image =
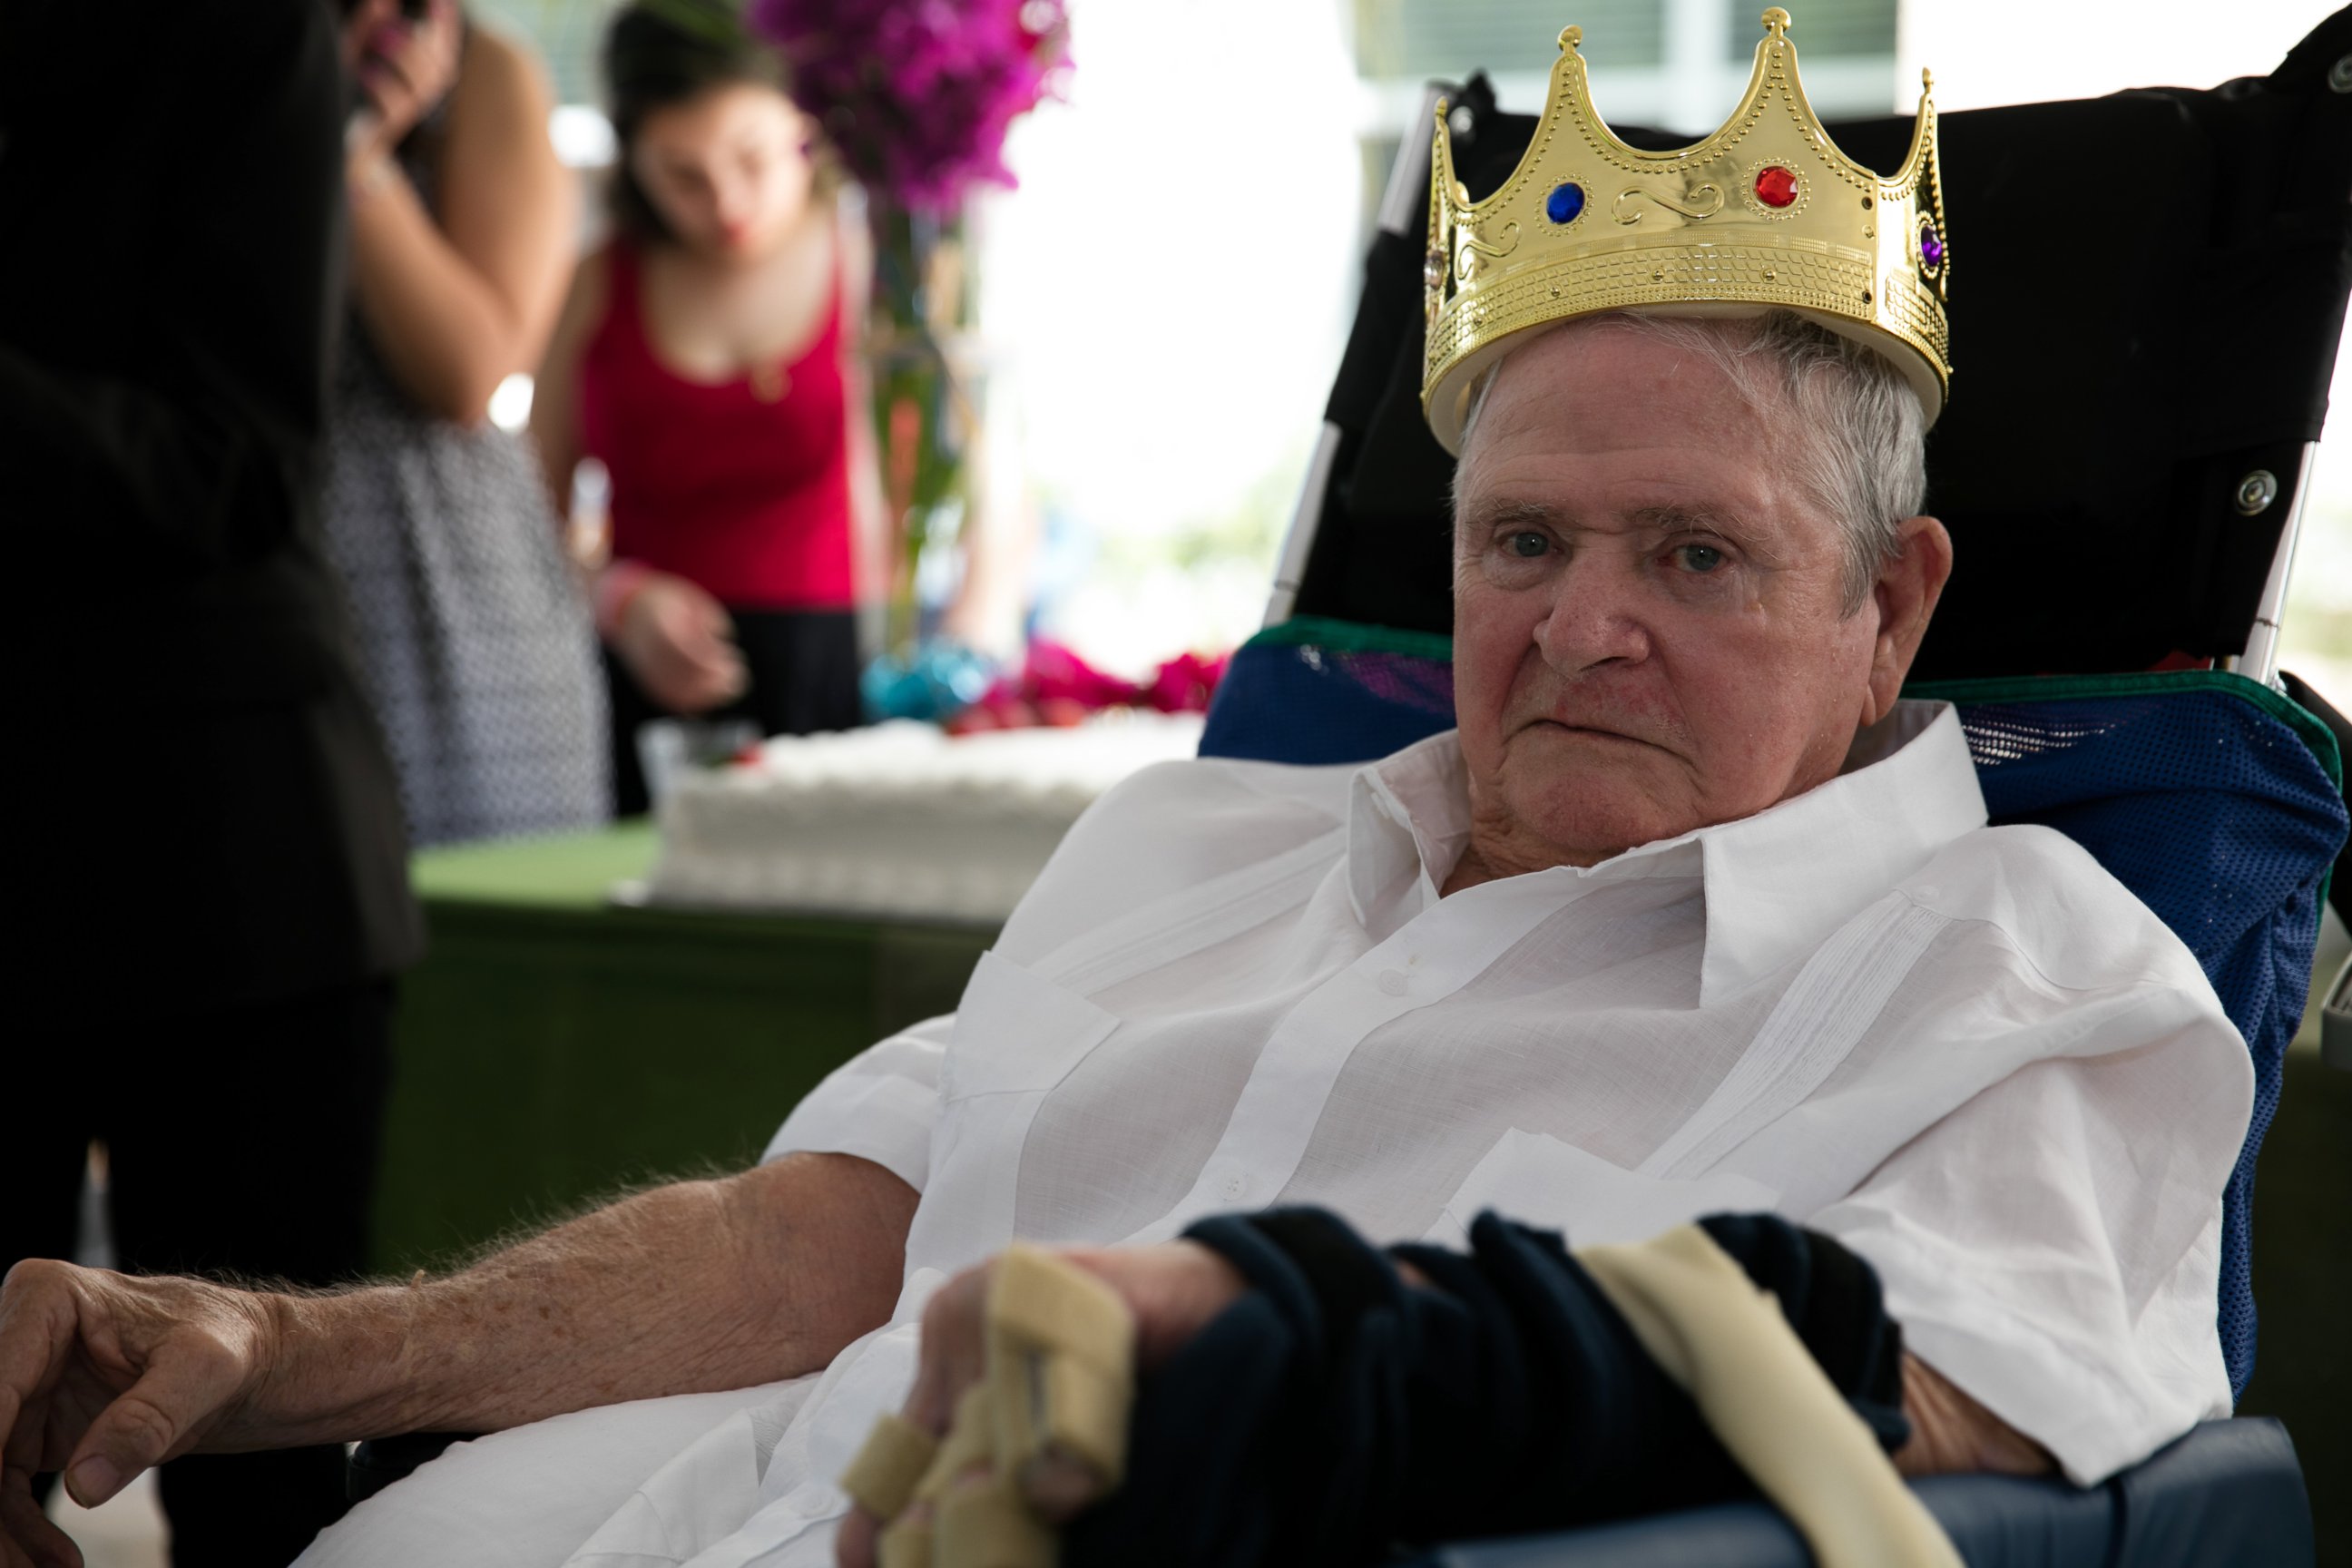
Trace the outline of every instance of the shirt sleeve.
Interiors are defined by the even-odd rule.
[[[871,1047],[829,1075],[793,1109],[761,1156],[762,1164],[798,1152],[853,1154],[886,1167],[920,1194],[927,1188],[933,1131],[940,1116],[940,1068],[954,1024],[954,1014],[925,1020]]]
[[[2032,1062],[1982,1090],[1893,1154],[1856,1190],[1808,1220],[1874,1264],[1909,1349],[2011,1425],[2047,1447],[2075,1483],[2092,1485],[2146,1457],[2202,1419],[2229,1415],[2232,1399],[2215,1323],[2224,1191],[2252,1110],[2252,1074],[2243,1044],[2210,995],[2155,986],[2063,1054]]]

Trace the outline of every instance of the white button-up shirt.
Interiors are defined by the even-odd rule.
[[[896,1320],[778,1402],[757,1447],[764,1476],[740,1529],[696,1563],[824,1563],[839,1500],[831,1484],[877,1413],[904,1397],[921,1305],[945,1277],[1022,1237],[1050,1243],[1151,1242],[1220,1209],[1326,1205],[1375,1239],[1459,1239],[1480,1209],[1564,1230],[1572,1244],[1634,1239],[1707,1212],[1770,1210],[1837,1237],[1874,1266],[1911,1350],[2092,1482],[2231,1405],[2215,1324],[2221,1194],[2246,1129],[2253,1084],[2246,1050],[2187,948],[2075,844],[2048,829],[1990,826],[1958,722],[1948,707],[1907,703],[1862,742],[1840,778],[1754,816],[1632,850],[1589,868],[1561,867],[1438,895],[1470,834],[1463,764],[1451,733],[1360,769],[1203,760],[1154,767],[1111,792],[1077,825],[972,977],[958,1013],[884,1041],[836,1072],[790,1116],[769,1152],[845,1152],[882,1163],[920,1190]]]

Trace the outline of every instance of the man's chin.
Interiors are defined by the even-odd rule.
[[[1689,778],[1675,756],[1659,746],[1620,735],[1549,727],[1545,734],[1522,736],[1531,743],[1515,748],[1505,767],[1505,795],[1516,817],[1547,843],[1579,848],[1578,862],[1586,863],[1644,843],[1675,837],[1702,824],[1704,815],[1689,800]]]

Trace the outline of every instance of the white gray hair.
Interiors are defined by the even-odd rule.
[[[1802,488],[1842,528],[1845,614],[1851,616],[1865,603],[1881,566],[1897,553],[1897,525],[1920,511],[1925,500],[1924,413],[1905,375],[1880,353],[1787,310],[1734,318],[1660,315],[1621,310],[1577,319],[1554,331],[1608,329],[1634,332],[1704,359],[1723,371],[1751,411],[1767,417],[1784,416],[1799,437],[1786,449]],[[1500,364],[1483,373],[1471,392],[1455,475],[1456,503],[1480,414]]]

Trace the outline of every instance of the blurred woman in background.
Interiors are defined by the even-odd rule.
[[[337,368],[327,500],[328,546],[350,593],[373,698],[399,773],[413,842],[421,845],[559,829],[603,821],[608,809],[604,701],[587,607],[565,556],[557,521],[523,442],[486,421],[491,395],[508,376],[535,367],[558,312],[573,241],[573,185],[549,142],[550,92],[535,62],[502,36],[467,24],[453,0],[343,0],[343,58],[360,89],[347,143],[352,320]]]
[[[625,7],[611,26],[604,62],[618,151],[611,185],[614,236],[580,266],[540,377],[532,420],[552,495],[568,496],[579,459],[594,456],[610,472],[611,559],[596,581],[596,621],[608,650],[616,804],[625,816],[647,807],[634,731],[660,716],[744,716],[767,735],[845,728],[859,722],[857,633],[860,520],[879,516],[866,395],[856,353],[872,265],[861,224],[844,217],[837,183],[819,161],[816,126],[787,97],[776,58],[751,38],[726,0],[651,0]]]

